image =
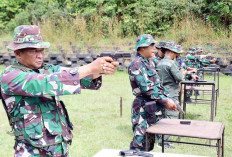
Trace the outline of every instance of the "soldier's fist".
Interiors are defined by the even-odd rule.
[[[176,111],[177,109],[177,107],[175,103],[172,99],[168,99],[166,106],[166,109],[172,110]]]

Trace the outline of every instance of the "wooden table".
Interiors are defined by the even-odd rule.
[[[203,81],[204,79],[204,73],[208,72],[213,73],[215,83],[216,81],[216,74],[217,76],[217,83],[218,95],[219,93],[219,80],[220,76],[219,78],[220,67],[206,67],[198,69],[198,71],[202,71],[203,73]]]
[[[188,144],[217,147],[217,149],[218,157],[222,156],[223,157],[224,155],[224,133],[225,127],[223,123],[217,122],[203,121],[191,120],[171,119],[162,119],[150,127],[146,130],[146,150],[148,150],[148,141],[151,135],[155,136],[153,135],[157,134],[162,135],[162,153],[164,153],[164,135],[178,136],[183,137],[196,138],[212,140],[217,140],[217,145],[205,144],[188,142],[172,141],[169,142]],[[185,122],[190,122],[190,124],[181,124],[179,123],[184,121]]]
[[[183,106],[183,110],[184,110],[186,114],[186,101],[187,89],[196,90],[202,90],[211,91],[212,95],[212,97],[210,101],[211,101],[211,109],[210,120],[213,121],[214,115],[214,109],[215,105],[214,107],[215,99],[215,81],[183,81],[181,82],[180,93],[180,106],[182,106],[182,88],[184,92]],[[196,85],[204,85],[204,87],[197,87]],[[184,115],[182,113],[182,119],[184,119]],[[210,87],[205,87],[206,86],[212,86]],[[186,88],[189,87],[190,87],[191,85],[191,88]],[[182,87],[183,85],[184,87],[184,88]],[[215,110],[216,112],[216,107]],[[217,99],[216,100],[217,102]]]

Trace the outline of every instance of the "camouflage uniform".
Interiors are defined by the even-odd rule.
[[[101,85],[101,76],[93,81],[92,76],[88,76],[82,79],[79,78],[78,68],[66,68],[49,64],[35,70],[29,68],[15,61],[13,65],[7,67],[1,75],[0,79],[1,93],[3,98],[13,134],[16,140],[15,147],[15,157],[26,156],[68,156],[68,143],[71,143],[73,136],[70,130],[73,130],[73,126],[69,119],[67,111],[64,104],[59,98],[60,95],[80,94],[81,89],[99,89]],[[13,51],[21,48],[32,47],[47,48],[49,44],[41,41],[42,40],[39,33],[39,28],[36,26],[23,26],[15,29],[16,36],[14,44],[9,46]],[[23,33],[34,32],[35,35],[27,36],[24,38],[19,39],[23,34],[19,32],[24,30],[27,31]],[[20,44],[17,45],[17,41],[20,42],[28,41],[26,45]]]
[[[189,52],[187,56],[186,57],[186,65],[191,68],[200,68],[198,66],[200,62],[201,58],[200,55],[194,54],[196,53],[196,49],[194,47],[190,47],[188,52]]]
[[[190,50],[188,51],[189,53],[186,57],[186,66],[190,67],[191,68],[197,68],[198,70],[201,60],[201,56],[196,54],[196,48],[192,46],[188,49]],[[190,99],[190,98],[192,95],[192,90],[187,90],[187,96],[186,96],[189,101]],[[198,75],[201,79],[201,73],[198,71],[196,75]],[[186,79],[186,80],[190,80],[193,78],[189,77],[187,78]]]
[[[209,66],[211,63],[208,59],[204,58],[201,58],[198,63],[198,68],[203,68],[205,66]],[[199,46],[196,47],[196,52],[203,52],[203,48]],[[199,73],[199,77],[202,78],[203,72],[201,71],[197,72]],[[201,56],[200,54],[199,56]]]
[[[158,115],[159,111],[152,113],[155,118],[153,122],[149,123],[148,114],[144,107],[145,103],[151,101],[155,101],[157,106],[158,110],[162,109],[164,105],[166,105],[168,96],[165,92],[161,82],[157,73],[155,69],[155,64],[149,59],[144,58],[138,51],[136,56],[131,63],[128,70],[129,77],[133,93],[136,97],[133,102],[132,107],[132,117],[131,117],[134,136],[130,145],[130,149],[136,149],[144,151],[145,149],[145,144],[146,140],[145,136],[147,128],[153,124],[159,119]],[[155,42],[151,35],[145,35],[138,36],[135,51],[140,47],[145,47]],[[154,145],[154,140],[149,145],[149,150],[152,150]]]

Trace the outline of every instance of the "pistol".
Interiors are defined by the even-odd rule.
[[[185,114],[185,113],[179,104],[176,103],[177,108],[180,113],[181,111],[181,114]]]
[[[100,57],[110,57],[114,59],[115,60],[119,59],[120,58],[131,58],[131,53],[129,52],[109,52],[105,51],[107,52],[103,52],[99,55],[97,56]]]
[[[124,151],[120,151],[119,154],[121,156],[136,156],[149,157],[153,157],[153,155],[152,154],[139,151],[135,150],[122,150]]]

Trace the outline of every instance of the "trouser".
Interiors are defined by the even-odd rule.
[[[171,119],[178,119],[179,114],[178,111],[171,110],[165,109],[164,118]],[[161,135],[157,135],[158,139],[159,139],[158,142],[160,145],[162,142],[162,140]],[[171,135],[164,135],[164,141],[168,141],[168,140],[170,136]],[[174,97],[173,100],[178,103],[179,103],[178,98],[179,97]]]
[[[145,151],[146,145],[146,129],[152,125],[153,124],[148,124],[146,117],[147,115],[146,111],[141,107],[140,110],[140,112],[136,114],[137,113],[132,113],[132,123],[133,133],[134,135],[131,143],[130,144],[130,149],[133,149],[141,151]],[[148,144],[148,151],[152,150],[154,146],[155,138],[156,137],[151,137]],[[159,121],[157,120],[162,119],[162,115],[160,116],[156,116],[156,121]]]
[[[15,157],[67,157],[69,156],[68,145],[68,144],[63,142],[59,144],[48,146],[41,148],[37,148],[28,143],[16,142],[14,147],[15,151]]]

